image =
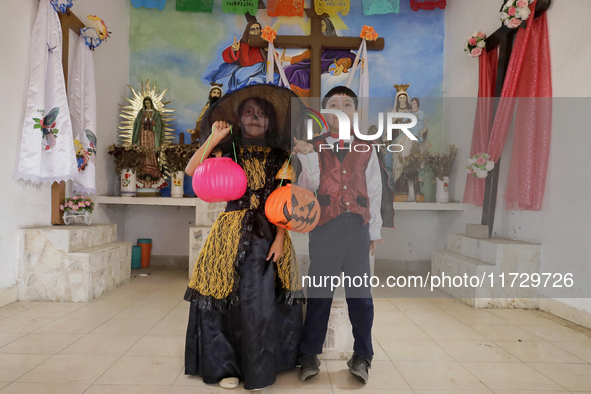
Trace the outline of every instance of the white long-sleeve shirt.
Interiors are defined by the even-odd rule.
[[[382,183],[381,172],[375,148],[372,145],[372,152],[366,170],[366,184],[369,201],[370,218],[369,225],[370,240],[376,240],[381,239],[382,218],[381,215]],[[314,192],[319,189],[320,173],[319,159],[317,151],[312,153],[306,154],[298,153],[298,157],[302,165],[302,171],[298,179],[298,185]],[[333,145],[339,141],[338,139],[328,136],[325,143]]]

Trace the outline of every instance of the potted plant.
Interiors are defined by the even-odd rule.
[[[419,144],[414,143],[411,148],[409,154],[404,156],[399,156],[399,160],[403,167],[403,177],[407,180],[408,192],[407,202],[424,202],[425,200],[424,194],[420,190],[420,175],[426,171],[425,164],[428,154]]]
[[[136,196],[137,184],[137,174],[141,166],[145,153],[141,148],[136,145],[126,145],[118,146],[114,144],[108,147],[108,152],[114,159],[115,167],[115,171],[121,178],[121,196],[125,196],[132,197]]]
[[[91,217],[94,207],[94,203],[89,197],[82,195],[77,195],[66,199],[64,204],[60,205],[60,210],[64,211],[63,216],[64,224],[69,225],[74,221],[76,217],[81,217],[83,221],[86,225],[91,225]]]
[[[196,144],[178,145],[173,145],[167,144],[162,146],[162,150],[166,160],[166,164],[170,172],[172,181],[171,188],[171,197],[184,197],[184,187],[183,183],[184,179],[184,171],[191,158],[198,148]]]
[[[434,180],[436,184],[436,202],[441,203],[445,203],[449,202],[449,190],[448,192],[449,179],[457,153],[457,148],[453,145],[448,145],[447,150],[445,154],[435,153],[431,154],[427,159],[428,164],[435,177]]]

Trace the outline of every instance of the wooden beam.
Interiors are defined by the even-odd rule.
[[[58,13],[62,31],[62,62],[66,91],[68,88],[68,79],[69,71],[68,67],[69,53],[69,32],[71,28],[77,35],[80,35],[80,29],[85,27],[84,23],[81,22],[77,16],[69,10],[65,13]],[[58,183],[54,182],[51,187],[51,225],[62,225],[64,224],[60,207],[65,201],[66,196],[66,183],[62,181]]]

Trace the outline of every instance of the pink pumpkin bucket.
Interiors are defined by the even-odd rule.
[[[202,164],[197,167],[192,180],[193,189],[198,198],[206,202],[225,202],[239,199],[243,196],[247,188],[247,178],[243,169],[235,162],[231,158],[223,157],[221,158],[212,158],[205,160]]]

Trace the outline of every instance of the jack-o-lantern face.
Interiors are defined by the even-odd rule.
[[[303,233],[309,232],[315,228],[320,218],[320,207],[318,202],[313,193],[299,186],[286,185],[274,191],[267,200],[265,206],[265,213],[269,221],[276,225],[292,231]]]

